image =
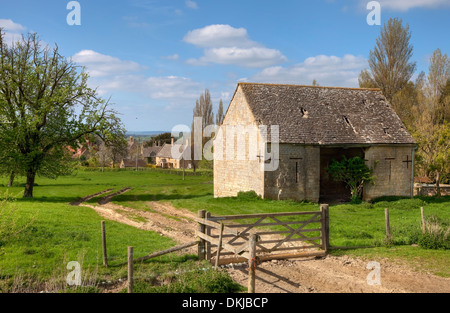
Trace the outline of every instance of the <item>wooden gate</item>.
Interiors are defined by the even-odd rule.
[[[256,234],[258,239],[256,243],[256,256],[260,261],[315,256],[324,256],[329,248],[328,231],[328,205],[321,205],[321,211],[307,212],[270,213],[241,215],[219,216],[212,216],[209,212],[200,211],[196,220],[199,224],[197,235],[199,239],[199,259],[205,259],[211,261],[215,260],[217,264],[242,263],[250,259],[248,242],[252,234]]]

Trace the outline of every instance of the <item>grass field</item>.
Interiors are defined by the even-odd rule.
[[[26,230],[10,240],[0,240],[0,279],[11,287],[13,277],[21,277],[25,280],[30,279],[37,284],[63,276],[67,262],[77,260],[99,281],[126,277],[126,269],[110,268],[105,270],[101,265],[100,216],[89,208],[72,206],[68,203],[90,194],[111,188],[118,190],[124,187],[132,187],[130,191],[113,199],[115,203],[141,210],[148,210],[147,201],[170,201],[176,208],[184,208],[195,212],[200,209],[205,209],[216,215],[269,212],[312,211],[320,209],[318,204],[283,201],[262,200],[247,194],[235,198],[213,199],[212,175],[188,176],[183,181],[181,176],[157,171],[78,171],[78,174],[53,180],[38,178],[34,189],[35,199],[21,199],[24,181],[18,178],[13,187],[6,188],[6,178],[0,181],[0,191],[3,195],[7,191],[16,200],[7,205],[15,208],[14,216],[19,227],[33,221]],[[426,216],[435,216],[446,226],[450,226],[450,197],[443,198],[387,199],[373,203],[330,205],[330,246],[354,246],[369,245],[377,248],[333,251],[337,254],[348,254],[373,258],[377,257],[409,262],[411,266],[420,270],[426,270],[445,277],[450,277],[449,263],[450,253],[448,249],[426,249],[411,245],[417,243],[420,238],[420,206],[425,207]],[[108,251],[111,263],[126,261],[126,246],[134,246],[136,257],[173,246],[174,242],[157,234],[117,223],[108,221]],[[193,256],[165,256],[137,267],[137,276],[144,278],[160,276],[166,271],[173,271],[180,267],[193,266]],[[390,208],[393,241],[389,244],[385,243],[384,208]],[[177,286],[172,290],[196,290],[205,284],[201,283],[196,287]],[[150,291],[146,286],[142,290]],[[3,223],[9,222],[4,218]]]

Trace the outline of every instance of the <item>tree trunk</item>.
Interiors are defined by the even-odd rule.
[[[33,198],[33,190],[36,173],[33,171],[28,171],[27,174],[27,178],[23,198]]]
[[[12,185],[14,181],[15,176],[15,172],[13,171],[11,171],[9,180],[8,185],[8,187],[12,187]]]
[[[436,171],[436,193],[437,197],[441,197],[440,182],[439,183],[440,179],[440,172],[438,171]]]

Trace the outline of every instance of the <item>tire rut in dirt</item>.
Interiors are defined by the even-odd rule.
[[[70,203],[69,204],[73,206],[79,206],[80,204],[89,200],[100,195],[107,193],[113,190],[114,189],[106,189],[108,190],[101,191],[97,193],[90,195],[87,196],[79,199]]]
[[[124,193],[132,189],[129,186],[118,191],[108,195],[98,200],[98,204],[102,205],[106,204],[111,201],[112,198],[116,196]]]

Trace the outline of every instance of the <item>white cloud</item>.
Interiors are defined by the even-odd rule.
[[[198,9],[198,4],[195,2],[190,0],[186,0],[188,1],[185,1],[186,7],[193,9]]]
[[[183,40],[198,47],[204,48],[204,55],[198,59],[189,59],[187,63],[193,65],[204,65],[212,63],[231,65],[236,65],[246,67],[264,67],[282,63],[288,60],[279,50],[267,48],[258,43],[251,40],[245,28],[235,28],[229,25],[210,25],[203,28],[190,31],[186,34]]]
[[[14,22],[10,19],[0,19],[0,28],[2,28],[2,32],[4,33],[4,41],[9,45],[16,41],[20,40],[22,38],[22,34],[26,29],[27,28],[22,25]]]
[[[228,65],[237,65],[245,67],[251,67],[260,68],[269,66],[287,61],[286,57],[278,50],[261,47],[242,48],[230,47],[223,47],[221,48],[205,49],[205,55],[199,59],[191,59],[187,62],[192,65],[199,65],[213,63]]]
[[[154,99],[162,99],[174,103],[187,100],[191,101],[197,98],[204,88],[202,84],[189,78],[177,76],[147,76],[142,73],[147,67],[132,61],[125,61],[118,58],[96,52],[92,50],[83,50],[73,55],[72,60],[82,66],[86,66],[86,70],[90,75],[90,79],[89,84],[94,88],[98,88],[99,94],[103,96],[121,92],[137,93],[142,96]],[[168,58],[176,59],[177,55],[168,56]]]
[[[229,25],[211,25],[200,29],[196,29],[188,32],[182,40],[186,42],[202,48],[225,47],[252,47],[258,44],[250,40],[246,28],[235,28]]]
[[[379,0],[382,9],[387,8],[396,11],[407,11],[414,8],[436,8],[446,6],[450,6],[450,0]]]
[[[161,57],[162,59],[171,60],[175,61],[179,59],[179,55],[177,54],[172,54],[174,55],[170,55]]]
[[[288,67],[275,66],[266,68],[252,77],[240,79],[244,81],[272,83],[276,83],[299,84],[310,85],[315,78],[321,86],[358,87],[358,77],[362,69],[367,68],[367,61],[364,57],[347,54],[342,57],[321,55],[307,58],[304,62]]]
[[[82,50],[74,55],[72,58],[73,61],[82,65],[86,67],[91,77],[101,77],[115,75],[123,75],[127,73],[135,72],[140,71],[146,69],[146,67],[132,61],[123,61],[118,58],[106,55],[96,52],[92,50]]]
[[[26,28],[20,24],[14,22],[10,19],[0,19],[0,28],[2,28],[5,30],[3,31],[13,32],[15,33],[24,31]]]

